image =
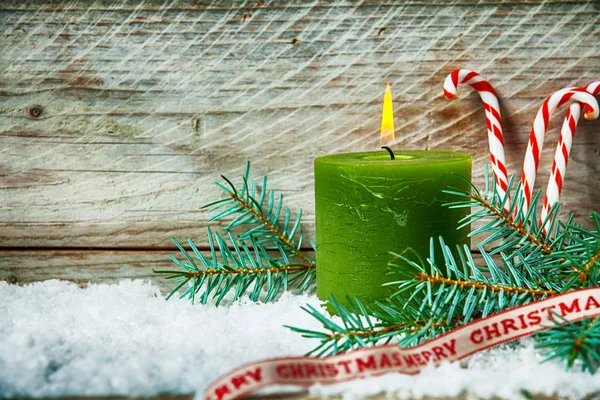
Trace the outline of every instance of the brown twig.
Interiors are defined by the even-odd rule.
[[[346,337],[357,337],[364,338],[383,333],[387,333],[402,329],[403,328],[409,327],[409,333],[415,333],[424,329],[430,321],[421,320],[417,320],[412,323],[413,324],[405,323],[396,324],[380,328],[376,328],[369,330],[358,330],[350,332],[338,333],[327,335],[327,340],[336,339],[340,339]],[[430,323],[429,328],[436,328],[442,326],[451,326],[459,322],[464,320],[464,317],[460,317],[452,320],[449,324],[445,322]]]
[[[181,275],[187,278],[198,278],[202,276],[223,275],[256,275],[268,273],[295,272],[308,270],[315,267],[314,263],[312,266],[300,265],[289,265],[278,267],[264,268],[242,269],[231,270],[221,269],[214,269],[194,271],[189,271]]]
[[[457,279],[451,279],[436,275],[432,276],[421,272],[415,275],[416,279],[422,282],[429,282],[433,284],[446,285],[455,285],[464,288],[473,288],[480,291],[485,290],[495,292],[504,292],[510,294],[520,294],[527,293],[533,296],[553,296],[559,293],[553,290],[534,289],[518,287],[504,286],[478,282],[473,282]]]
[[[573,347],[573,351],[577,353],[585,346],[586,338],[584,337],[577,337],[574,342]],[[596,322],[598,318],[599,317],[594,317],[596,318],[592,318],[588,324],[586,329],[588,329],[592,327]]]
[[[480,204],[506,223],[510,227],[517,231],[520,236],[527,238],[527,240],[541,248],[542,251],[547,254],[552,254],[553,252],[549,245],[541,241],[536,237],[530,233],[526,232],[522,225],[514,221],[514,219],[506,215],[480,196],[476,194],[471,194],[470,197],[480,203]]]
[[[600,249],[586,264],[580,274],[580,281],[582,282],[586,279],[589,274],[589,271],[594,264],[600,259]]]
[[[290,241],[276,226],[266,219],[255,209],[249,204],[239,197],[234,193],[230,193],[230,196],[237,202],[241,205],[254,216],[264,225],[280,239],[300,260],[305,267],[310,268],[314,267],[315,263],[310,261],[304,254],[304,253],[297,249],[295,247]]]
[[[398,330],[407,327],[409,323],[402,323],[383,327],[378,329],[376,328],[369,330],[359,330],[350,332],[338,333],[334,333],[327,336],[327,340],[336,339],[340,339],[344,337],[358,337],[363,338],[372,336],[377,334],[390,332]]]

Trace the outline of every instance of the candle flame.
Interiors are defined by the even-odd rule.
[[[395,138],[394,122],[393,113],[392,97],[391,92],[391,87],[389,82],[387,82],[385,92],[383,106],[381,125],[381,131],[380,140],[382,144],[389,144],[393,142]]]

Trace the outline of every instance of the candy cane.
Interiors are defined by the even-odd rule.
[[[480,96],[484,106],[488,136],[491,164],[496,180],[497,191],[502,201],[505,198],[508,187],[508,177],[505,159],[504,143],[500,110],[498,99],[493,87],[480,75],[476,72],[465,69],[460,69],[454,71],[445,78],[444,85],[444,96],[449,99],[454,99],[457,95],[457,87],[459,83],[465,83],[470,85]],[[507,198],[503,208],[507,214],[510,207],[509,200]]]
[[[553,205],[559,201],[563,182],[565,176],[572,144],[575,132],[581,113],[581,103],[574,103],[569,107],[562,127],[557,146],[551,172],[546,191],[544,202],[540,219],[540,225],[546,219]],[[585,87],[585,91],[595,96],[600,94],[600,81],[589,84]],[[543,231],[546,235],[549,224],[549,221],[543,226]]]
[[[521,190],[524,199],[522,209],[523,214],[526,214],[531,203],[532,194],[544,140],[550,118],[557,108],[570,100],[579,101],[587,108],[584,117],[589,120],[597,118],[599,113],[598,104],[594,96],[579,88],[567,88],[558,91],[546,99],[537,114],[533,124],[525,157],[521,179]]]

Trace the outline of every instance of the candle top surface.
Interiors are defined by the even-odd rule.
[[[334,154],[318,157],[315,162],[331,164],[347,165],[408,165],[431,164],[442,164],[462,161],[471,159],[471,154],[464,152],[437,150],[394,150],[395,159],[391,160],[390,156],[386,150],[380,150],[380,151],[345,153]]]

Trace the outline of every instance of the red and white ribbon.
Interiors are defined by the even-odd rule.
[[[589,120],[597,118],[599,113],[598,104],[594,96],[579,88],[566,88],[556,92],[546,99],[537,114],[534,121],[530,136],[523,167],[521,179],[521,189],[524,199],[522,208],[523,214],[527,213],[531,203],[534,185],[544,141],[550,118],[557,108],[571,100],[581,102],[585,108],[584,117]]]
[[[580,103],[574,103],[568,109],[560,134],[552,166],[550,178],[547,187],[540,220],[540,224],[544,223],[553,205],[559,202],[560,196],[568,162],[571,148],[576,129],[580,116],[582,107]],[[600,95],[600,81],[588,85],[583,89],[594,96]],[[546,233],[551,221],[547,220],[542,232]]]
[[[454,362],[486,349],[531,335],[536,332],[547,329],[553,325],[551,320],[554,312],[572,322],[587,318],[600,316],[600,286],[571,292],[504,311],[462,326],[412,348],[401,348],[395,345],[390,345],[367,348],[325,358],[303,357],[293,357],[265,360],[244,365],[219,378],[208,387],[205,393],[205,400],[231,400],[254,392],[266,386],[281,385],[308,386],[318,383],[328,384],[394,372],[408,374],[417,374],[430,363],[437,365],[444,362]]]
[[[503,134],[501,117],[499,104],[497,96],[491,84],[476,72],[465,69],[457,69],[447,76],[444,82],[444,96],[449,99],[454,99],[457,95],[457,85],[464,83],[469,84],[479,95],[483,103],[485,113],[488,136],[491,163],[496,180],[497,191],[502,201],[505,198],[508,187],[508,175],[506,166]],[[507,198],[504,209],[508,212],[510,205]]]

